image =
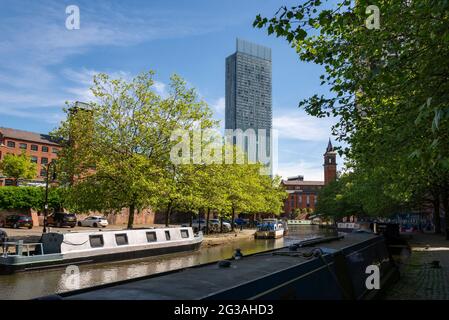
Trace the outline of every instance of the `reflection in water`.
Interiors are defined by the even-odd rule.
[[[74,289],[73,285],[83,288],[147,275],[225,259],[231,258],[236,248],[240,248],[243,254],[249,254],[282,247],[301,240],[321,235],[326,231],[316,226],[289,226],[289,233],[286,237],[274,240],[246,239],[223,245],[205,248],[195,252],[180,253],[171,255],[148,258],[130,261],[91,265],[79,265],[80,272],[78,281],[68,276],[65,269],[49,270],[15,274],[16,275],[0,275],[0,299],[22,299],[33,298]]]

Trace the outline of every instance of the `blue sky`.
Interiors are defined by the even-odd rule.
[[[284,39],[268,36],[265,30],[252,28],[252,22],[257,14],[272,16],[281,5],[296,5],[297,1],[226,0],[156,1],[45,1],[1,0],[0,5],[0,105],[0,126],[9,127],[45,133],[55,128],[64,115],[62,111],[65,101],[88,101],[90,96],[89,89],[93,75],[98,72],[106,72],[117,76],[130,77],[142,71],[155,70],[157,83],[155,89],[163,93],[172,73],[176,73],[182,76],[214,110],[214,117],[224,122],[225,70],[225,58],[234,52],[236,36],[272,48],[273,80],[273,125],[279,132],[279,158],[278,173],[284,177],[300,174],[304,175],[306,180],[323,180],[322,157],[331,133],[332,119],[319,119],[308,116],[297,107],[299,100],[315,93],[326,92],[319,84],[320,66],[300,62],[297,55]],[[69,5],[77,5],[80,9],[80,30],[66,30],[65,25],[66,15],[65,8]]]

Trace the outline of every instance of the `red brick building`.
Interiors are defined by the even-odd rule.
[[[336,179],[337,173],[336,153],[330,140],[324,154],[324,181],[304,181],[304,177],[301,175],[283,180],[282,183],[289,195],[284,204],[284,213],[287,214],[293,213],[297,209],[307,209],[314,211],[317,200],[317,195],[323,186]]]
[[[12,154],[19,155],[24,153],[31,157],[31,161],[37,164],[36,178],[28,183],[41,183],[45,180],[46,174],[46,165],[57,158],[57,154],[62,147],[48,135],[8,128],[0,127],[0,162],[6,154]],[[8,177],[3,177],[0,172],[0,186],[14,185],[14,181]]]

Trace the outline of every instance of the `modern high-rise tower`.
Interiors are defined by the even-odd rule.
[[[266,133],[265,138],[266,146],[265,144],[266,155],[270,157],[268,161],[270,169],[270,175],[273,168],[273,153],[271,129],[272,129],[272,73],[271,50],[272,49],[236,38],[236,52],[226,58],[226,79],[225,84],[226,88],[225,109],[225,129],[240,129],[244,132],[249,129],[254,129],[257,136],[256,155],[254,159],[262,161],[258,153],[261,148],[261,142],[259,134],[259,129],[264,129]],[[250,152],[248,145],[248,141],[244,141],[244,146],[245,152]]]
[[[236,52],[226,58],[226,88],[225,111],[225,129],[240,129],[245,130],[249,128],[270,130],[272,127],[272,72],[271,49],[266,47],[239,39],[236,40]]]

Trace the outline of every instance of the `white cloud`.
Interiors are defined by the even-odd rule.
[[[288,115],[282,115],[273,118],[273,128],[278,130],[279,137],[283,139],[289,139],[305,141],[326,141],[331,135],[331,127],[335,122],[335,120],[331,118],[318,118],[306,115],[298,115],[294,116]]]
[[[220,97],[210,104],[210,106],[214,112],[220,115],[223,115],[225,111],[225,97]]]
[[[158,81],[154,81],[154,82],[153,86],[156,92],[157,93],[163,98],[167,97],[168,95],[167,87],[165,83]]]
[[[277,172],[275,174],[279,175],[284,179],[295,176],[300,175],[304,175],[304,180],[313,181],[324,181],[324,174],[323,167],[321,162],[308,162],[301,160],[296,161],[298,162],[279,163]]]
[[[51,1],[43,3],[31,2],[24,7],[11,2],[8,6],[15,14],[5,15],[0,26],[0,59],[3,63],[0,67],[0,114],[14,115],[20,117],[28,117],[33,116],[33,109],[47,107],[61,108],[66,100],[88,100],[92,98],[89,88],[92,84],[92,77],[98,71],[85,68],[80,70],[66,69],[59,72],[58,68],[68,57],[83,54],[94,48],[104,46],[124,46],[128,47],[156,39],[177,38],[213,32],[235,23],[228,19],[211,17],[193,10],[178,10],[174,12],[127,7],[123,4],[106,2],[91,2],[87,5],[80,6],[81,14],[81,29],[68,31],[65,27],[65,4],[61,2]],[[166,95],[166,84],[157,81],[154,87],[159,94]],[[125,72],[107,72],[114,77],[125,77],[130,75]],[[41,116],[47,118],[58,117],[57,112]],[[73,86],[67,85],[67,80],[73,81]],[[34,117],[40,117],[37,112]]]

